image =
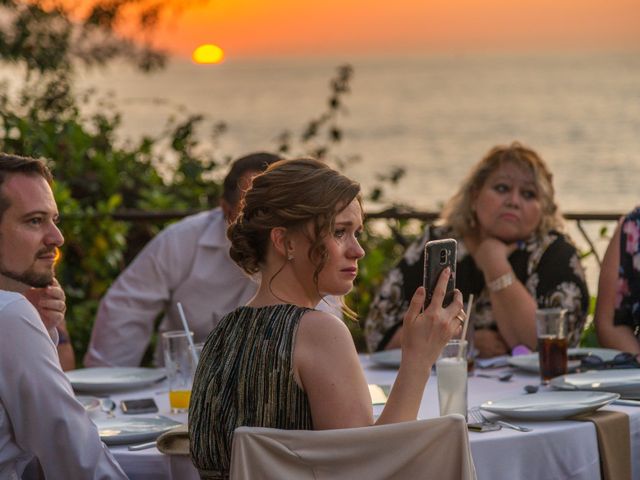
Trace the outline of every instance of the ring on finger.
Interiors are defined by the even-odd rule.
[[[456,316],[455,318],[459,321],[461,325],[463,325],[465,321],[466,316],[463,310],[461,310]]]

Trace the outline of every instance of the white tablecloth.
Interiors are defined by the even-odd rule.
[[[515,479],[540,480],[570,479],[575,480],[600,480],[600,466],[595,427],[592,422],[562,421],[529,422],[517,420],[512,422],[533,428],[532,432],[524,433],[505,428],[496,432],[469,432],[471,448],[479,480]],[[509,382],[501,382],[494,378],[469,377],[468,390],[468,407],[477,406],[489,400],[494,400],[525,394],[524,385],[539,385],[539,375],[517,371]],[[604,408],[626,412],[630,417],[632,464],[632,479],[640,480],[640,407],[629,407],[613,405]],[[420,418],[430,418],[438,415],[437,378],[433,374],[425,390],[419,414]],[[376,367],[367,357],[362,356],[361,361],[369,383],[392,384],[397,370]],[[498,374],[512,369],[482,370],[483,373]],[[383,407],[374,407],[376,412]]]
[[[576,480],[600,480],[599,459],[595,428],[591,422],[566,421],[538,422],[513,422],[534,428],[533,432],[523,433],[504,428],[496,432],[469,432],[470,443],[479,480],[510,480],[514,479],[541,480],[567,479]],[[155,448],[136,452],[129,451],[126,446],[115,446],[110,449],[132,480],[189,480],[199,478],[188,457],[169,457],[162,454]],[[495,400],[524,393],[523,385],[540,383],[537,375],[517,372],[509,383],[498,380],[473,376],[469,377],[469,407],[477,406],[488,400]],[[640,407],[631,407],[612,405],[604,408],[626,412],[630,418],[632,469],[632,479],[640,480]],[[118,402],[123,398],[141,398],[150,396],[155,398],[161,414],[180,421],[186,422],[186,414],[174,415],[169,413],[168,397],[166,383],[159,383],[148,389],[115,394],[111,397]],[[366,355],[362,355],[361,360],[368,382],[391,386],[397,370],[375,367]],[[419,418],[429,418],[438,416],[436,379],[434,375],[429,381],[422,401]],[[382,407],[375,406],[374,413],[379,413]],[[493,374],[506,369],[489,371]],[[118,408],[117,415],[123,415]]]

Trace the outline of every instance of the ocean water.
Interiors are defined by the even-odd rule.
[[[355,68],[350,91],[338,123],[345,137],[334,153],[344,157],[360,157],[344,172],[361,182],[367,191],[394,166],[404,166],[408,173],[396,189],[386,189],[388,200],[434,211],[453,193],[468,171],[493,145],[519,141],[537,150],[552,169],[559,204],[564,212],[626,212],[640,202],[640,51],[627,53],[429,56],[425,57],[288,59],[228,62],[217,66],[197,66],[185,61],[173,61],[165,71],[147,77],[126,66],[114,66],[105,72],[83,73],[80,85],[95,87],[110,98],[123,114],[123,137],[136,138],[143,134],[159,135],[171,114],[202,113],[207,117],[200,136],[207,144],[211,125],[224,120],[229,130],[215,143],[218,153],[235,157],[254,150],[274,150],[277,137],[286,129],[298,136],[305,124],[324,110],[329,91],[329,81],[338,65],[349,63]],[[599,222],[586,226],[601,254],[608,240],[598,238]],[[595,292],[598,268],[592,259],[587,262],[590,287]],[[574,226],[569,230],[581,248],[587,247]]]
[[[387,174],[392,166],[404,166],[408,173],[395,190],[387,190],[389,200],[405,203],[420,209],[437,209],[459,184],[468,170],[491,146],[518,140],[538,151],[552,169],[559,202],[564,211],[627,211],[640,201],[640,51],[632,53],[436,56],[384,58],[326,58],[311,60],[289,59],[227,62],[216,66],[198,66],[185,61],[173,61],[164,72],[145,77],[126,66],[115,66],[104,72],[83,73],[80,84],[107,93],[123,114],[123,134],[130,138],[161,132],[167,118],[179,111],[204,114],[207,119],[200,135],[206,143],[212,124],[223,120],[229,127],[216,146],[218,152],[234,157],[257,149],[272,150],[277,144],[276,139],[285,129],[299,135],[304,125],[323,111],[329,92],[328,83],[338,65],[349,63],[355,68],[350,93],[345,99],[345,112],[337,119],[345,138],[335,152],[343,157],[358,156],[360,161],[349,166],[346,172],[370,189],[379,174]]]

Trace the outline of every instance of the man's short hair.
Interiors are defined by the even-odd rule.
[[[5,212],[10,206],[10,202],[2,192],[2,186],[6,180],[10,175],[19,173],[27,175],[41,175],[48,183],[52,183],[52,175],[49,169],[42,160],[10,154],[0,152],[0,221]]]
[[[257,152],[239,158],[233,162],[230,170],[226,176],[223,183],[223,191],[222,196],[229,204],[233,205],[237,204],[240,199],[240,190],[239,183],[241,178],[245,173],[253,171],[258,172],[263,172],[271,164],[282,158],[274,154],[263,152]]]

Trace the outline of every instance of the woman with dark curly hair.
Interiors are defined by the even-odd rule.
[[[189,415],[191,457],[202,478],[224,478],[228,476],[233,433],[238,426],[255,426],[298,430],[346,428],[373,425],[371,398],[350,332],[344,323],[331,314],[313,309],[325,295],[344,295],[350,291],[357,273],[358,261],[365,254],[357,240],[363,227],[363,214],[358,184],[318,161],[307,159],[276,162],[264,173],[254,178],[252,188],[247,192],[240,215],[227,231],[232,244],[230,255],[247,273],[260,275],[260,287],[253,300],[224,317],[207,339],[194,380]],[[402,347],[402,365],[383,412],[375,423],[384,424],[415,420],[430,371],[444,345],[459,329],[463,312],[460,292],[456,292],[453,302],[446,308],[441,307],[449,271],[439,278],[433,303],[422,312],[426,292],[418,287],[405,314],[404,328],[409,334]]]
[[[480,357],[490,357],[510,353],[519,345],[533,350],[536,346],[535,309],[541,307],[561,307],[568,310],[570,346],[577,346],[586,316],[589,297],[583,271],[576,248],[562,232],[563,220],[555,201],[551,173],[537,152],[515,142],[509,145],[494,147],[471,171],[466,179],[444,208],[439,222],[427,229],[421,238],[408,248],[401,263],[389,273],[373,301],[364,327],[369,350],[374,351],[399,347],[402,336],[402,317],[408,306],[411,293],[422,283],[423,247],[427,240],[452,237],[458,240],[456,284],[466,299],[472,293],[476,299],[472,320],[475,328],[474,345]]]

